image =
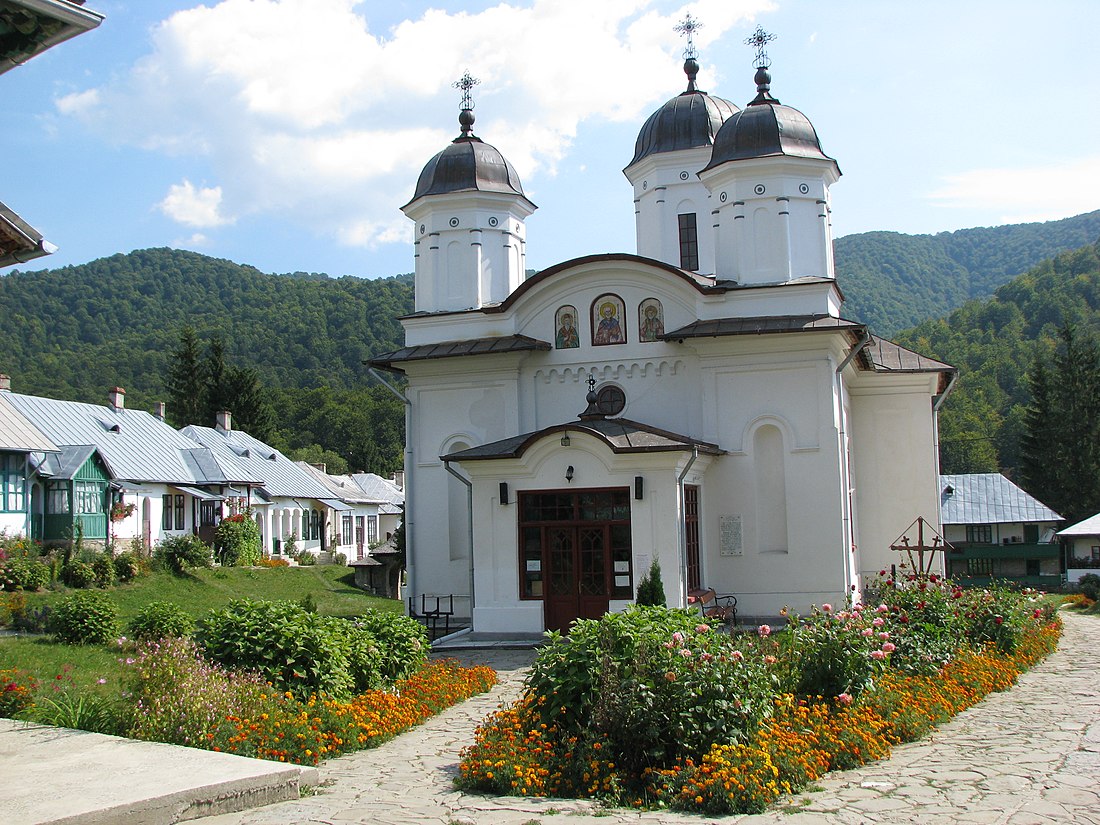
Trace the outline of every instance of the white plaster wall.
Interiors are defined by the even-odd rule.
[[[10,513],[4,512],[0,514],[0,533],[9,537],[27,535],[27,519],[24,513]]]
[[[689,453],[615,455],[601,440],[586,434],[572,434],[570,447],[562,447],[555,432],[528,450],[524,463],[505,461],[472,461],[462,465],[474,484],[475,627],[478,631],[538,633],[545,627],[541,600],[521,600],[518,543],[518,498],[521,491],[619,487],[631,490],[632,592],[655,558],[660,562],[669,605],[683,603],[678,518],[673,517],[677,495],[676,479],[682,466],[691,458]],[[509,505],[499,504],[499,482],[508,483]],[[643,499],[634,499],[634,478],[643,476]],[[610,609],[622,609],[632,601],[614,600]],[[564,478],[568,466],[575,468],[572,483]],[[710,459],[702,458],[696,464],[704,470]]]
[[[890,546],[919,515],[939,530],[938,462],[931,409],[931,398],[938,376],[926,374],[896,375],[863,374],[850,384],[852,415],[850,431],[853,455],[852,468],[855,491],[860,567],[864,583],[874,580],[880,570],[905,561],[902,554],[889,550]],[[937,573],[943,573],[942,554],[936,554]]]

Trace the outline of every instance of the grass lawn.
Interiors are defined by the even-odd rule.
[[[232,598],[248,598],[263,600],[287,599],[297,601],[311,594],[320,614],[348,617],[359,615],[370,609],[401,613],[401,602],[369,595],[353,585],[353,570],[332,564],[305,567],[269,568],[221,568],[193,570],[182,576],[158,573],[106,590],[118,605],[122,628],[148,603],[154,601],[173,602],[199,619],[211,609],[223,608]],[[54,681],[59,673],[66,682],[70,677],[77,686],[103,692],[116,692],[125,667],[119,660],[120,652],[107,646],[73,646],[51,642],[47,638],[0,636],[0,668],[16,667],[30,672],[43,683]],[[71,591],[63,590],[25,594],[29,609],[55,604]],[[100,678],[108,680],[104,687],[97,684]],[[6,612],[0,608],[0,619],[6,619]],[[0,594],[1,607],[5,594]]]

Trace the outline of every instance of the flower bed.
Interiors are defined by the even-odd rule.
[[[557,637],[540,653],[523,698],[486,721],[462,756],[458,786],[471,791],[528,796],[595,797],[638,807],[658,806],[712,814],[758,812],[783,794],[793,792],[830,770],[851,768],[888,755],[893,744],[917,738],[992,691],[1008,688],[1019,674],[1056,648],[1061,626],[1048,603],[1031,594],[998,589],[965,592],[937,578],[913,578],[902,587],[884,582],[872,607],[821,608],[780,634],[763,625],[756,634],[730,638],[712,631],[689,613],[648,608],[575,625],[569,641]]]

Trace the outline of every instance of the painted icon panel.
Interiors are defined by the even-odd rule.
[[[665,331],[664,327],[663,308],[661,302],[655,298],[647,298],[639,304],[639,331],[638,340],[644,342],[651,342],[658,341]]]
[[[625,304],[619,296],[608,293],[597,297],[591,306],[593,338],[593,345],[609,345],[626,343],[626,332],[624,324],[625,310]]]
[[[574,348],[579,347],[579,337],[576,324],[577,314],[575,307],[568,305],[562,305],[555,314],[555,347],[559,349]]]

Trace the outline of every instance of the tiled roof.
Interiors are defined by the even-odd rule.
[[[863,324],[827,315],[798,315],[796,316],[765,316],[703,320],[698,320],[660,336],[665,340],[678,340],[690,338],[779,333],[793,333],[844,330],[862,331]]]
[[[297,464],[277,450],[243,431],[233,430],[226,432],[212,428],[189,425],[181,430],[181,436],[205,447],[213,451],[219,462],[230,462],[243,468],[252,475],[263,480],[263,487],[271,496],[323,499],[332,497],[331,492],[311,475],[302,470]]]
[[[551,434],[561,432],[586,432],[603,440],[615,453],[633,453],[690,450],[697,446],[701,452],[714,455],[721,452],[717,445],[696,440],[688,436],[680,435],[623,418],[600,418],[570,422],[467,449],[445,456],[443,460],[481,460],[519,457],[535,442]]]
[[[522,335],[503,336],[445,342],[407,347],[391,352],[378,355],[369,360],[369,365],[388,369],[392,369],[394,364],[413,361],[472,355],[483,355],[522,351],[551,350],[551,345],[547,342]]]
[[[1062,517],[1030,495],[1000,473],[940,475],[940,514],[942,524],[979,524],[1052,522],[1061,521]]]
[[[56,452],[59,448],[27,418],[5,400],[8,394],[0,391],[0,449],[24,452]]]

